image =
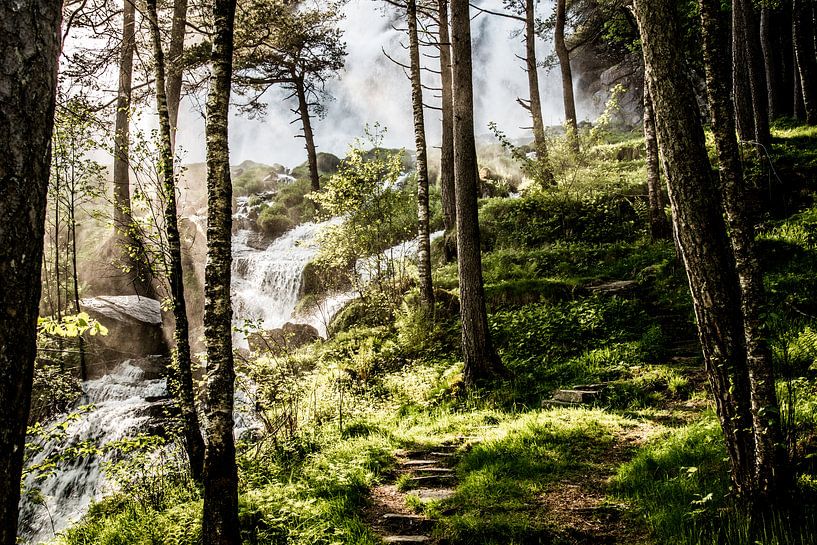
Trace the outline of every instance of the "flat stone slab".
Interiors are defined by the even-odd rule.
[[[446,481],[454,479],[454,474],[435,474],[433,475],[428,475],[413,477],[409,480],[416,486],[420,486],[426,484],[438,483],[442,481]]]
[[[395,535],[393,536],[387,536],[383,537],[384,543],[393,543],[397,544],[406,543],[426,543],[431,541],[430,536],[420,535]]]
[[[449,468],[437,467],[416,467],[411,470],[418,473],[423,473],[437,475],[452,475],[455,471]]]
[[[407,460],[399,464],[402,466],[415,466],[432,465],[437,463],[437,460],[423,459],[414,459],[412,460]]]
[[[436,501],[440,501],[445,500],[453,496],[454,490],[450,488],[416,488],[408,493],[419,498],[421,502]]]
[[[574,390],[557,390],[553,395],[553,400],[558,401],[572,403],[592,403],[598,396],[598,391],[594,390]]]

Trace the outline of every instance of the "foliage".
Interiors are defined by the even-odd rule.
[[[415,236],[416,228],[416,203],[414,187],[402,173],[403,152],[395,152],[381,148],[383,133],[377,125],[365,132],[371,148],[367,151],[362,140],[358,140],[353,144],[338,170],[324,185],[323,191],[312,196],[318,203],[323,214],[328,217],[342,216],[344,221],[328,228],[322,236],[321,251],[316,260],[317,268],[347,271],[349,283],[363,294],[365,286],[375,291],[374,298],[384,298],[393,308],[410,276],[401,248],[384,253],[383,251]]]
[[[585,243],[623,241],[634,241],[642,232],[645,227],[628,199],[597,195],[591,195],[581,199],[574,199],[550,194],[539,193],[516,199],[489,199],[484,201],[480,209],[480,224],[483,248],[488,249],[511,248],[532,248],[556,241],[581,241]]]

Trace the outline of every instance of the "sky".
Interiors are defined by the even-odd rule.
[[[413,148],[413,133],[410,85],[402,70],[385,57],[382,48],[395,58],[408,63],[408,55],[401,42],[406,43],[406,35],[393,29],[381,2],[370,0],[350,0],[345,9],[344,30],[348,53],[345,69],[326,87],[335,100],[328,103],[325,118],[314,121],[317,149],[343,156],[352,140],[362,135],[365,125],[377,122],[387,129],[384,146]],[[472,32],[474,63],[475,127],[477,135],[488,133],[487,123],[494,120],[510,137],[524,136],[527,132],[520,128],[530,126],[529,114],[515,102],[517,97],[527,97],[527,79],[523,61],[515,56],[524,54],[523,36],[513,34],[522,26],[518,21],[482,14],[472,19]],[[249,160],[270,164],[279,163],[291,168],[306,160],[303,139],[294,137],[300,132],[300,123],[293,123],[292,103],[284,101],[283,92],[267,93],[268,112],[260,119],[249,119],[234,112],[230,122],[231,164]],[[184,152],[183,162],[192,163],[204,161],[204,121],[194,102],[186,99],[180,111],[178,142]],[[545,124],[560,124],[563,119],[560,78],[557,70],[540,70],[540,87]],[[439,143],[439,111],[426,109],[426,129],[430,146]],[[537,4],[537,16],[548,17],[552,11],[552,2],[544,0]],[[552,46],[540,39],[536,48],[540,59],[549,54]],[[484,0],[480,5],[488,9],[501,10],[499,0]],[[579,118],[584,119],[588,114],[579,103]],[[427,85],[435,84],[426,71]],[[427,102],[435,103],[439,100],[426,97]],[[425,59],[430,63],[437,63],[437,59]]]

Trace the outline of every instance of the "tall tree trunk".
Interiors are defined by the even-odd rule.
[[[71,254],[72,272],[73,294],[74,310],[77,315],[81,312],[78,282],[77,248],[76,231],[76,211],[75,192],[72,188],[69,205],[69,232],[71,239]],[[85,346],[83,336],[78,336],[78,346],[80,365],[80,377],[82,381],[86,381],[88,377],[86,362]]]
[[[189,328],[186,306],[180,235],[178,227],[172,134],[167,98],[165,92],[165,62],[157,13],[156,0],[147,0],[146,4],[154,55],[156,100],[159,123],[160,157],[158,170],[162,180],[165,202],[164,216],[167,241],[167,270],[174,320],[175,365],[176,381],[173,390],[181,413],[184,439],[193,478],[197,481],[201,480],[204,455],[204,444],[196,411],[189,337]]]
[[[768,103],[768,114],[770,119],[775,119],[781,115],[779,109],[780,104],[778,93],[779,87],[776,83],[776,80],[781,77],[781,71],[776,58],[773,31],[773,14],[771,8],[765,6],[761,8],[760,23],[760,38],[766,82]]]
[[[554,39],[555,50],[560,66],[562,85],[564,109],[570,147],[577,154],[579,150],[579,145],[576,110],[573,88],[573,82],[569,51],[566,45],[565,38],[566,8],[566,0],[557,0]],[[530,8],[532,10],[532,0],[527,0]]]
[[[184,50],[188,4],[188,0],[175,0],[168,53],[166,90],[171,137],[172,149],[175,150],[177,128],[178,130],[178,117],[183,79],[183,67],[182,62]]]
[[[431,256],[429,230],[429,189],[426,141],[424,119],[420,56],[417,24],[417,9],[416,0],[408,0],[407,9],[410,56],[413,116],[416,152],[418,223],[418,253],[417,253],[421,303],[430,317],[433,315],[434,299],[431,272]]]
[[[751,141],[755,139],[751,85],[749,79],[749,71],[748,66],[750,61],[746,47],[744,4],[741,0],[732,0],[732,39],[731,43],[732,61],[731,67],[734,103],[735,115],[738,133],[742,141]]]
[[[749,405],[749,391],[740,307],[740,293],[716,182],[708,166],[709,162],[694,89],[684,70],[685,61],[677,45],[681,40],[677,4],[672,0],[635,0],[635,11],[640,30],[648,80],[655,111],[657,135],[668,183],[670,200],[678,238],[686,268],[706,367],[732,468],[732,477],[737,491],[742,494],[749,489],[754,470],[751,411]]]
[[[806,123],[810,125],[817,125],[817,62],[814,49],[814,24],[809,3],[803,0],[793,0],[793,38],[799,78],[800,90],[801,91]]]
[[[529,95],[529,100],[526,105],[520,101],[530,112],[532,120],[534,140],[534,146],[536,150],[537,158],[541,165],[545,184],[550,184],[554,183],[552,171],[550,165],[542,112],[539,86],[538,71],[535,48],[535,21],[534,0],[525,0],[525,34],[526,56],[526,69],[528,77]],[[452,0],[452,32],[453,30],[454,3]],[[470,46],[469,48],[469,69],[470,67]],[[454,53],[456,65],[456,50]],[[459,84],[455,80],[455,86]]]
[[[755,249],[754,223],[749,210],[738,144],[735,133],[735,126],[730,105],[728,72],[721,54],[727,37],[721,16],[719,0],[700,0],[705,67],[712,124],[720,169],[720,183],[741,294],[741,308],[743,316],[743,329],[751,396],[754,440],[754,470],[752,495],[754,499],[775,494],[786,472],[786,460],[782,439],[771,352],[763,337],[761,305],[764,298],[763,280]]]
[[[320,191],[320,183],[317,159],[317,155],[308,103],[303,75],[298,75],[294,73],[292,75],[294,80],[296,93],[298,100],[298,112],[301,118],[303,130],[303,136],[305,140],[305,146],[307,151],[311,185],[313,191]]]
[[[131,208],[129,180],[129,144],[133,62],[136,41],[135,34],[135,0],[123,0],[123,16],[122,39],[120,51],[118,94],[116,104],[114,143],[113,183],[114,187],[114,227],[129,238],[128,234],[131,229]]]
[[[454,167],[453,116],[453,92],[452,81],[451,48],[449,30],[448,0],[438,0],[439,28],[439,44],[440,52],[442,127],[440,173],[439,184],[441,195],[444,229],[444,259],[446,263],[453,261],[456,257],[456,205]]]
[[[732,0],[742,3],[743,22],[744,30],[742,34],[748,59],[748,72],[753,116],[754,140],[768,151],[770,146],[769,118],[767,84],[763,62],[763,55],[760,42],[760,32],[757,15],[754,10],[752,0]]]
[[[202,532],[205,545],[240,545],[238,518],[237,468],[235,458],[233,404],[235,374],[232,354],[231,267],[232,190],[229,165],[228,120],[232,73],[233,35],[236,0],[214,0],[213,19],[212,73],[207,106],[206,132],[207,152],[208,223],[207,230],[208,252],[205,273],[205,311],[204,320],[207,366],[205,405],[206,439],[203,479],[204,496],[203,507]]]
[[[0,49],[3,53],[0,63],[0,214],[0,353],[0,455],[0,545],[16,545],[20,491],[26,428],[29,416],[34,362],[36,351],[36,330],[40,295],[46,208],[61,31],[60,27],[62,2],[58,0],[22,0],[15,2],[0,2]]]
[[[644,103],[643,126],[645,140],[646,154],[647,180],[651,239],[656,240],[668,238],[670,234],[670,227],[664,210],[665,206],[660,177],[660,161],[658,143],[656,133],[654,111],[648,85],[645,78],[644,91]]]
[[[467,384],[474,384],[490,377],[501,369],[499,360],[492,346],[487,320],[482,272],[477,202],[478,184],[476,169],[477,160],[474,135],[473,111],[472,61],[469,4],[467,0],[451,0],[451,26],[453,50],[453,113],[454,131],[457,239],[462,335],[462,348],[464,363],[464,377]]]

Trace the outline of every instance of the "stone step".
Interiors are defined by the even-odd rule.
[[[575,390],[557,390],[553,395],[553,400],[558,401],[572,403],[592,403],[597,399],[599,392],[596,390]]]
[[[398,465],[410,467],[428,465],[432,465],[438,463],[438,460],[426,459],[411,459],[403,461]]]
[[[413,472],[431,474],[443,476],[444,475],[453,475],[454,471],[453,469],[435,466],[433,467],[417,467],[412,469]]]
[[[454,496],[454,489],[448,488],[416,488],[408,493],[415,496],[422,502],[425,503],[431,501],[442,501]]]
[[[449,458],[457,456],[456,452],[450,451],[452,452],[433,451],[429,453],[429,455],[441,458]]]
[[[456,477],[452,474],[435,474],[433,475],[428,475],[412,477],[409,481],[412,485],[412,487],[420,487],[424,485],[441,484],[439,483],[450,482]]]
[[[384,528],[390,531],[395,532],[417,531],[421,532],[430,530],[433,525],[434,521],[422,515],[414,514],[389,513],[382,515],[382,524]]]
[[[423,543],[427,543],[431,541],[431,537],[424,535],[393,535],[383,537],[383,542],[386,543],[400,544]]]

